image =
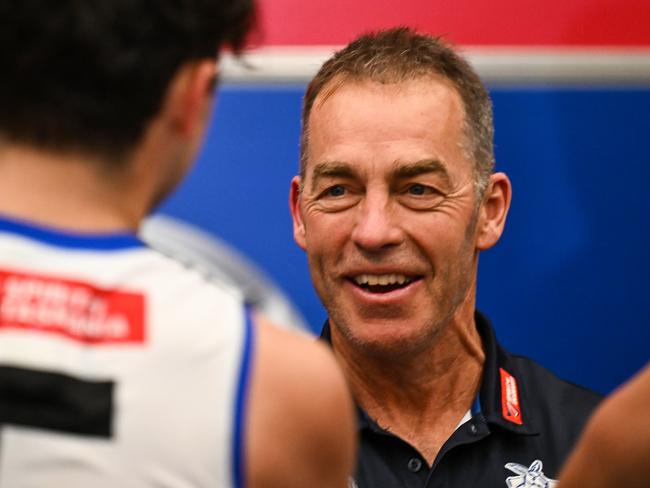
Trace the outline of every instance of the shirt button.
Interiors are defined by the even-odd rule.
[[[411,458],[408,462],[407,466],[410,471],[415,473],[419,471],[422,467],[422,462],[420,459],[416,458]]]

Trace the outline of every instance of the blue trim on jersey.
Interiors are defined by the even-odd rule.
[[[246,416],[248,403],[247,401],[248,397],[253,350],[253,336],[252,311],[250,307],[246,305],[245,310],[245,319],[244,342],[236,396],[235,415],[235,421],[233,443],[233,479],[235,488],[244,488],[246,484],[245,475],[245,462],[244,443]]]
[[[73,249],[85,249],[99,251],[107,251],[146,247],[144,243],[133,234],[125,232],[121,233],[76,233],[50,227],[39,225],[26,221],[22,221],[0,216],[0,232],[6,232],[16,234],[54,246]]]

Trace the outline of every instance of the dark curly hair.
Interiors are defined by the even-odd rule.
[[[83,151],[99,155],[112,161],[120,160],[141,137],[148,123],[157,113],[169,83],[180,66],[187,61],[204,58],[216,58],[224,44],[239,52],[255,19],[254,0],[0,0],[0,138],[11,142],[28,144],[50,150]]]

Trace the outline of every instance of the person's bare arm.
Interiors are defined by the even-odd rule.
[[[353,405],[343,376],[329,350],[309,336],[301,336],[272,326],[257,317],[255,351],[251,385],[247,431],[247,488],[345,488],[354,466],[356,441]]]
[[[616,487],[635,488],[647,488],[650,484],[650,364],[644,370],[604,401],[589,421],[582,437],[560,474],[560,488],[612,488]]]

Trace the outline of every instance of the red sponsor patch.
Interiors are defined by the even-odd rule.
[[[501,389],[502,414],[505,419],[521,426],[523,422],[520,405],[518,389],[516,379],[509,373],[500,367]]]
[[[3,270],[0,270],[0,329],[17,329],[59,335],[77,341],[88,344],[144,343],[145,338],[144,321],[144,296],[140,293],[108,288],[101,288],[88,283],[54,277]]]

